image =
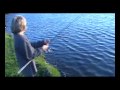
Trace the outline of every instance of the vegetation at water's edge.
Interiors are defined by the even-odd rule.
[[[10,35],[6,33],[5,34],[5,77],[25,77],[21,74],[18,75],[17,73],[19,69],[18,66],[16,59],[14,48],[14,41],[11,35]],[[44,58],[46,57],[43,55],[40,56],[35,58],[36,63],[37,65],[38,71],[36,75],[38,77],[47,77],[45,76],[52,77],[57,77],[61,76],[61,75],[57,68],[46,62]]]

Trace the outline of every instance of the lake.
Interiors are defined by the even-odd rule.
[[[53,65],[59,69],[63,77],[85,77],[102,76],[104,77],[115,76],[115,13],[35,13],[13,13],[9,14],[6,14],[5,17],[6,31],[11,34],[11,32],[10,27],[12,18],[17,15],[21,15],[25,17],[27,20],[27,32],[25,33],[31,42],[40,40],[45,39],[50,39],[51,41],[50,45],[51,51],[47,53],[45,53],[47,62],[51,63]]]

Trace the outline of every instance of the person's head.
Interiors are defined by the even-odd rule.
[[[12,21],[11,25],[11,29],[12,33],[16,34],[22,31],[25,31],[26,29],[26,23],[27,25],[26,19],[22,16],[15,16]]]

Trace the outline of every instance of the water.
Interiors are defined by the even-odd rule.
[[[28,24],[28,28],[26,33],[25,33],[30,40],[31,42],[41,40],[45,38],[48,39],[53,39],[50,44],[50,48],[52,48],[52,52],[46,53],[46,60],[53,65],[59,69],[62,74],[63,77],[73,77],[78,76],[82,77],[95,76],[115,76],[115,14],[113,13],[92,13],[94,14],[86,13],[81,13],[83,14],[77,13],[78,14],[70,13],[65,14],[63,13],[59,14],[53,13],[44,14],[44,13],[39,14],[35,14],[27,13],[29,14],[19,13],[15,13],[13,14],[9,14],[5,15],[5,21],[7,29],[6,31],[10,33],[11,33],[10,28],[11,19],[16,15],[23,15],[27,20]]]

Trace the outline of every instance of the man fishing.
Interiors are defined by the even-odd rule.
[[[14,44],[16,56],[20,70],[19,69],[19,73],[21,73],[25,76],[30,77],[34,77],[36,75],[37,71],[36,65],[34,60],[33,62],[33,60],[34,58],[40,55],[42,54],[40,53],[47,51],[49,46],[49,42],[46,40],[35,42],[30,43],[28,39],[24,34],[26,31],[26,27],[27,23],[25,18],[22,16],[17,16],[13,18],[11,26],[11,30],[14,35]]]

